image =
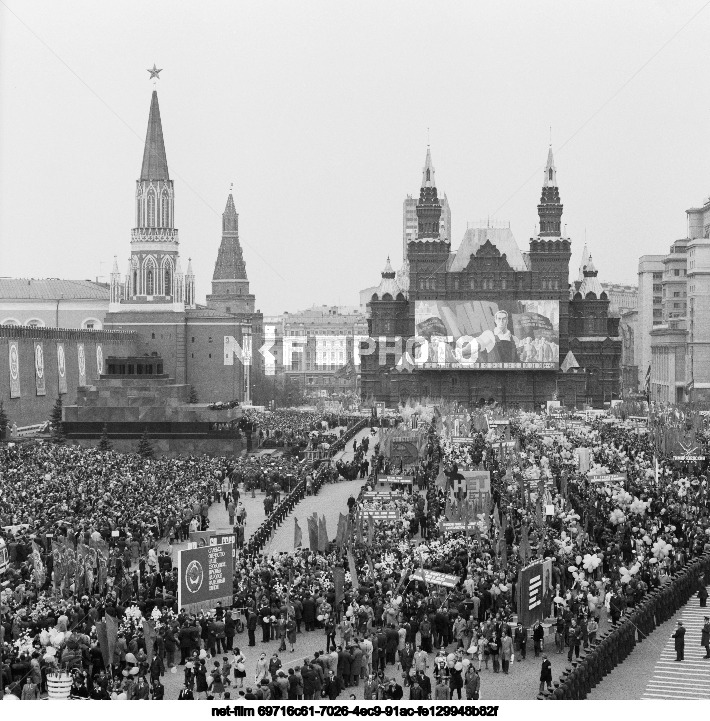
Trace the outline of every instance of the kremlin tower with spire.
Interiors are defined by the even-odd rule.
[[[200,401],[246,401],[259,400],[260,379],[263,374],[263,359],[259,353],[252,353],[263,343],[263,320],[261,312],[255,309],[255,296],[251,294],[238,233],[238,217],[231,189],[222,218],[222,236],[212,282],[212,294],[208,295],[206,305],[197,304],[194,272],[190,258],[183,274],[179,250],[178,230],[175,226],[175,199],[174,184],[169,174],[157,90],[153,89],[140,175],[136,183],[134,227],[131,231],[130,256],[126,275],[122,278],[115,257],[111,274],[109,314],[105,318],[105,329],[134,331],[138,334],[140,355],[152,355],[163,359],[164,372],[180,384],[192,385]],[[247,348],[253,366],[246,372],[242,359]]]

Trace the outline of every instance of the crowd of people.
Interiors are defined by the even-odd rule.
[[[501,444],[498,432],[463,415],[471,434],[463,441],[449,432],[450,420],[436,415],[426,420],[421,458],[407,467],[416,483],[389,497],[372,494],[382,473],[393,470],[377,445],[355,440],[353,461],[315,470],[292,458],[145,460],[138,457],[51,445],[26,445],[0,450],[3,469],[2,524],[17,531],[7,583],[0,597],[3,633],[3,687],[17,697],[45,691],[48,673],[59,666],[75,671],[73,695],[94,698],[161,698],[164,669],[183,667],[182,699],[211,696],[253,699],[346,698],[355,692],[367,699],[478,699],[485,690],[487,674],[511,674],[516,663],[532,656],[541,663],[539,694],[556,698],[577,698],[606,665],[617,663],[634,644],[628,618],[647,635],[661,609],[687,598],[708,583],[707,568],[700,563],[710,551],[710,507],[706,478],[696,463],[675,464],[670,454],[663,455],[652,428],[643,433],[620,418],[558,419],[523,412],[509,416],[508,434],[516,443]],[[237,495],[261,489],[269,507],[266,521],[237,552],[233,607],[189,615],[176,606],[175,579],[166,541],[208,524],[210,502],[233,504],[235,528],[245,523]],[[286,521],[300,499],[337,477],[363,481],[360,493],[347,504],[347,530],[323,552],[303,546],[271,556],[260,553],[276,526]],[[550,589],[543,601],[544,616],[529,627],[517,622],[519,571],[535,558],[550,559]],[[264,420],[266,430],[297,441],[318,430],[319,416],[291,417],[284,412]],[[483,501],[472,505],[454,490],[463,471],[488,470],[491,484]],[[254,669],[246,667],[245,654],[234,646],[237,624],[245,622],[247,637],[242,649],[280,640],[276,654],[262,653]],[[296,663],[300,634],[321,634],[324,648]],[[549,656],[564,653],[570,665],[554,688]],[[104,651],[104,633],[115,626],[118,640],[109,658]],[[76,573],[79,543],[86,573]],[[465,528],[444,525],[465,518]]]

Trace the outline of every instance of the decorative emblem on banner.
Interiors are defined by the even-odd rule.
[[[44,373],[44,360],[42,343],[38,342],[35,345],[34,353],[35,357],[36,381],[36,392],[38,396],[46,395],[46,389]]]
[[[57,358],[58,378],[59,394],[67,394],[66,366],[66,361],[64,347],[60,342],[57,346]]]
[[[11,390],[10,395],[11,398],[15,398],[20,397],[19,357],[17,342],[11,341],[9,344],[9,359],[10,381]]]
[[[683,455],[674,455],[672,460],[683,462],[696,462],[705,460],[705,455],[696,455],[695,453],[698,449],[697,445],[688,444],[687,446],[681,442],[677,443],[681,448],[683,452]]]
[[[103,371],[103,354],[101,345],[97,345],[96,348],[97,375],[101,375]]]
[[[204,577],[202,566],[198,560],[192,560],[187,567],[185,576],[185,580],[188,591],[193,594],[199,591],[203,583]]]
[[[78,359],[79,381],[79,386],[86,386],[86,366],[84,348],[82,343],[77,344]]]

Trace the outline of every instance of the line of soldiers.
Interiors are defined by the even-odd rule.
[[[682,606],[687,602],[698,589],[698,578],[704,579],[710,572],[710,553],[706,553],[691,564],[675,573],[670,582],[648,594],[636,608],[626,614],[607,632],[601,635],[586,654],[582,654],[578,660],[567,666],[550,694],[541,694],[538,699],[571,700],[585,699],[597,684],[632,652],[637,642],[642,642],[659,625],[666,621]]]

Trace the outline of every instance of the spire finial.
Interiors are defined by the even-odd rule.
[[[158,69],[154,62],[153,68],[146,71],[150,73],[150,77],[149,79],[153,80],[153,86],[156,87],[156,83],[159,78],[159,73],[162,72],[162,69]]]
[[[427,147],[430,147],[430,129],[431,128],[427,127]]]
[[[230,182],[230,187],[229,191],[231,195],[233,191],[233,182]]]
[[[552,127],[550,124],[549,131],[549,144],[551,148],[552,142]]]

